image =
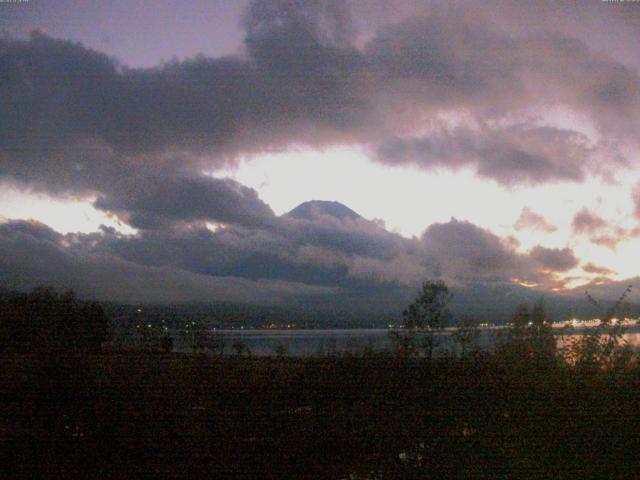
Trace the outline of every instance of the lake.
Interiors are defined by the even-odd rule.
[[[284,348],[287,355],[303,357],[307,356],[346,353],[359,353],[366,349],[377,351],[393,349],[393,345],[387,329],[316,329],[312,330],[294,329],[249,329],[217,330],[210,332],[224,340],[226,354],[233,353],[232,344],[239,340],[249,349],[252,355],[261,356],[274,355],[278,348]],[[497,336],[504,331],[504,327],[488,327],[479,329],[479,335],[474,344],[481,349],[488,349],[494,344]],[[438,336],[439,351],[459,352],[459,347],[453,336],[455,329],[448,329]],[[624,337],[627,342],[636,348],[640,344],[640,329],[636,326],[628,328]],[[573,336],[581,335],[585,330],[574,329],[568,334],[558,329],[554,329],[558,337],[558,342],[560,346]],[[176,336],[176,351],[188,351],[189,347]]]

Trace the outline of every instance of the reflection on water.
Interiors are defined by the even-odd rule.
[[[233,353],[233,344],[239,340],[248,348],[252,355],[261,356],[268,356],[277,354],[295,356],[328,355],[346,353],[358,354],[368,350],[378,351],[393,349],[393,343],[387,329],[344,329],[322,330],[297,330],[293,329],[275,330],[217,330],[211,333],[224,342],[226,354]],[[481,349],[488,349],[495,344],[497,339],[506,332],[503,327],[481,328],[475,341],[474,346]],[[449,329],[438,336],[439,353],[459,353],[459,347],[454,337],[454,329]],[[574,330],[556,330],[559,348],[568,344],[571,340],[583,334],[584,330],[572,329]],[[631,327],[624,335],[624,340],[634,347],[640,346],[640,329]],[[176,349],[180,351],[189,351],[188,347],[177,342]]]

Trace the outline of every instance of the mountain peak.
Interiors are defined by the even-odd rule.
[[[310,220],[319,216],[324,215],[331,216],[340,219],[358,219],[362,218],[361,216],[346,206],[338,202],[334,201],[310,200],[299,205],[286,214],[286,216],[297,219],[303,219]]]

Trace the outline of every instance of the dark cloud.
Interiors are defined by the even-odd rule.
[[[63,288],[74,288],[83,296],[130,302],[155,301],[222,300],[255,303],[276,303],[292,305],[316,302],[323,296],[328,299],[324,306],[351,308],[349,296],[362,299],[362,306],[377,304],[383,287],[402,296],[406,291],[398,288],[407,277],[398,278],[399,269],[391,272],[387,266],[398,262],[397,257],[407,255],[407,240],[360,221],[321,218],[313,221],[284,219],[278,224],[251,227],[229,226],[212,231],[202,226],[191,225],[176,229],[144,230],[134,235],[125,235],[106,227],[95,233],[62,235],[41,224],[15,221],[0,225],[0,270],[4,272],[2,286],[26,289],[40,283],[50,283]],[[371,277],[371,270],[361,271],[362,262],[380,262],[379,276]],[[315,233],[319,227],[328,233],[322,237]]]
[[[557,227],[549,223],[545,218],[529,209],[528,207],[524,207],[520,215],[513,226],[517,230],[521,230],[526,229],[544,231],[542,232],[551,233],[557,231]]]
[[[527,254],[518,252],[513,239],[502,239],[489,231],[467,222],[452,219],[449,223],[432,224],[422,236],[424,263],[429,274],[439,276],[451,282],[464,285],[480,281],[501,283],[524,282],[549,288],[559,283],[555,273],[563,272],[577,266],[578,262],[570,248],[552,249],[536,246]]]
[[[161,288],[174,289],[167,293],[167,300],[213,299],[259,303],[264,301],[263,292],[283,290],[281,301],[293,303],[315,293],[346,295],[351,292],[361,297],[368,291],[372,296],[383,287],[402,293],[429,277],[442,278],[458,286],[465,286],[479,281],[510,283],[515,279],[546,285],[555,282],[554,273],[568,269],[567,263],[573,256],[569,250],[535,249],[528,255],[516,252],[512,241],[501,239],[490,232],[467,222],[452,221],[431,226],[420,239],[407,239],[385,231],[373,223],[360,219],[321,218],[312,221],[281,218],[280,222],[262,226],[226,226],[214,231],[194,225],[176,229],[144,230],[134,235],[125,235],[106,227],[95,233],[62,235],[39,223],[16,221],[0,225],[0,241],[3,251],[0,267],[5,273],[5,285],[24,287],[44,282],[76,289],[85,296],[133,301],[160,297]],[[318,227],[327,230],[326,236],[316,234]],[[249,294],[251,288],[259,289],[254,297]]]
[[[347,3],[341,0],[254,0],[249,5],[246,11],[242,22],[246,32],[246,42],[250,44],[266,42],[264,39],[273,35],[280,36],[283,28],[290,29],[287,33],[294,38],[303,38],[307,37],[315,39],[314,44],[320,39],[325,46],[350,46],[356,38],[358,32]]]
[[[212,221],[245,225],[260,225],[274,220],[272,209],[259,199],[255,191],[230,179],[221,179],[203,176],[173,176],[151,177],[140,175],[121,185],[107,196],[100,196],[93,205],[99,209],[120,214],[129,225],[144,229],[165,227],[174,222]]]
[[[424,244],[426,264],[432,269],[444,277],[452,277],[464,281],[481,279],[508,281],[519,268],[519,259],[513,248],[494,234],[471,223],[453,219],[449,222],[433,224],[422,234],[422,240]]]
[[[588,236],[589,240],[594,244],[606,247],[614,251],[619,243],[637,235],[635,231],[616,226],[610,225],[607,221],[585,208],[583,208],[575,214],[572,224],[573,230],[575,234]]]
[[[578,260],[569,248],[559,249],[547,248],[540,246],[535,246],[530,252],[530,257],[541,266],[541,267],[551,271],[563,272],[572,269],[578,265]]]
[[[605,267],[599,266],[590,262],[582,266],[582,268],[585,272],[602,276],[608,276],[616,274],[614,271]]]
[[[130,242],[142,242],[139,236],[126,236],[106,227],[93,234],[58,234],[42,224],[17,221],[0,225],[0,287],[26,290],[43,283],[56,285],[59,289],[74,288],[82,297],[133,303],[147,302],[226,301],[344,311],[397,313],[413,296],[416,283],[408,284],[378,283],[392,274],[391,263],[380,263],[378,272],[366,269],[365,282],[357,284],[357,275],[344,287],[310,285],[299,282],[270,278],[248,278],[240,276],[222,276],[198,273],[176,265],[177,253],[187,254],[183,247],[192,248],[197,244],[195,238],[200,237],[201,249],[193,254],[195,258],[208,252],[212,257],[218,253],[215,249],[208,248],[206,239],[212,234],[201,231],[191,231],[191,244],[186,241],[171,243],[170,239],[145,239],[138,247],[162,246],[161,251],[168,259],[164,262],[143,261],[140,250],[135,256],[136,261],[126,259],[124,253],[113,247]],[[483,319],[505,318],[519,302],[536,300],[540,293],[510,283],[472,282],[464,286],[456,285],[455,310],[466,313],[476,312]],[[317,262],[306,266],[319,272]],[[326,252],[321,252],[319,259],[326,261]],[[145,232],[146,237],[158,232]],[[410,259],[415,263],[421,256]],[[314,257],[311,251],[307,258]],[[237,269],[236,274],[244,273]]]
[[[41,156],[80,142],[104,144],[119,154],[157,153],[172,150],[214,154],[207,161],[220,164],[225,153],[268,148],[275,144],[313,140],[325,127],[338,135],[337,127],[353,126],[347,106],[357,103],[357,87],[351,87],[348,77],[356,73],[359,54],[347,44],[339,12],[341,2],[253,2],[245,19],[247,56],[212,59],[203,56],[146,69],[131,69],[119,65],[116,60],[81,46],[35,33],[30,41],[2,40],[0,63],[8,74],[3,77],[3,99],[5,126],[2,130],[4,146],[17,153]],[[365,108],[358,103],[354,113]]]
[[[535,248],[528,253],[519,252],[514,243],[468,222],[455,221],[431,225],[420,238],[405,239],[359,217],[327,215],[277,217],[254,191],[231,180],[211,177],[208,173],[235,164],[241,156],[299,145],[317,147],[340,143],[369,145],[383,164],[454,169],[472,167],[479,176],[510,186],[583,179],[630,164],[618,151],[639,140],[636,127],[640,119],[640,80],[635,70],[559,28],[549,33],[523,26],[533,15],[527,7],[511,6],[505,17],[475,8],[448,8],[437,1],[421,15],[401,16],[360,38],[355,27],[362,27],[350,3],[337,0],[258,0],[251,2],[243,21],[246,34],[243,54],[213,59],[202,56],[143,69],[126,68],[114,59],[80,45],[36,33],[28,40],[0,39],[0,178],[44,192],[95,200],[95,206],[140,229],[132,236],[104,229],[91,235],[60,235],[43,226],[21,222],[1,225],[3,276],[20,285],[36,281],[74,286],[88,295],[122,298],[225,298],[261,301],[272,294],[276,300],[316,292],[412,285],[425,276],[440,277],[461,284],[477,282],[530,282],[546,287],[559,284],[558,274],[578,264],[570,249]],[[624,235],[585,209],[574,218],[574,231],[604,244]],[[595,136],[561,127],[545,118],[545,110],[562,109],[581,118]],[[518,223],[524,228],[553,229],[534,213],[523,211]]]
[[[193,226],[170,230],[146,230],[134,236],[123,236],[100,242],[97,247],[133,262],[156,266],[173,265],[203,274],[222,276],[228,275],[254,279],[267,278],[304,282],[309,284],[351,286],[358,284],[360,276],[353,269],[352,264],[358,264],[360,258],[375,262],[391,262],[405,251],[411,242],[397,235],[390,233],[363,219],[358,220],[323,217],[312,220],[291,219],[286,217],[281,217],[268,224],[248,227],[226,226],[213,231],[201,226]],[[383,282],[394,282],[394,278],[386,276],[377,280]]]
[[[572,224],[574,232],[580,234],[592,234],[597,233],[608,228],[608,223],[602,218],[598,216],[586,208],[583,208],[574,216]]]
[[[22,238],[28,241],[35,239],[43,242],[47,242],[56,244],[61,242],[63,236],[46,225],[40,222],[32,220],[28,220],[26,221],[9,221],[5,223],[0,223],[0,229],[3,233],[8,234],[15,238]]]
[[[290,2],[289,6],[256,1],[247,17],[247,57],[211,59],[201,57],[148,69],[128,69],[107,56],[75,44],[35,33],[29,41],[0,40],[0,66],[6,73],[0,81],[0,176],[51,193],[99,198],[98,207],[115,212],[139,226],[155,226],[165,220],[188,220],[203,218],[231,222],[239,199],[241,217],[258,223],[260,214],[271,214],[249,191],[235,196],[228,184],[202,176],[202,170],[219,168],[228,164],[237,154],[283,146],[292,142],[315,143],[343,136],[365,124],[362,114],[366,111],[346,77],[357,71],[359,53],[347,47],[339,2],[324,2],[311,9],[312,2]],[[162,201],[168,213],[157,219]],[[331,33],[321,19],[332,20]]]
[[[367,51],[383,75],[391,90],[395,88],[425,107],[450,110],[459,109],[478,114],[484,119],[538,107],[563,106],[587,115],[602,132],[633,138],[636,134],[621,118],[637,118],[640,95],[640,81],[636,72],[606,56],[594,52],[581,40],[559,33],[513,33],[467,9],[457,10],[434,6],[427,16],[415,16],[401,23],[387,27],[367,45]]]
[[[623,234],[619,236],[609,235],[595,235],[590,237],[590,241],[595,244],[606,247],[614,251],[619,243],[627,238],[626,235]]]
[[[596,0],[588,0],[572,2],[559,2],[552,0],[540,0],[533,3],[527,3],[510,0],[448,0],[445,5],[459,17],[494,23],[507,31],[518,35],[533,34],[545,31],[562,33],[568,32],[584,41],[592,48],[609,52],[624,61],[640,60],[629,39],[640,33],[640,13],[629,3],[621,3],[614,5]],[[442,7],[442,2],[435,0],[397,0],[392,3],[385,0],[355,0],[350,2],[358,17],[368,24],[378,26],[397,22],[405,18],[428,14],[434,10]]]
[[[559,180],[570,181],[579,181],[584,179],[590,166],[590,158],[594,150],[585,136],[577,132],[547,127],[540,127],[525,125],[515,125],[510,127],[495,129],[472,130],[467,128],[440,129],[429,135],[418,138],[406,139],[395,138],[379,146],[376,153],[378,161],[395,166],[411,164],[429,169],[438,168],[458,168],[466,166],[473,166],[479,176],[492,179],[504,185],[527,184],[536,184]]]
[[[335,295],[339,290],[330,288],[269,279],[252,280],[229,276],[221,277],[200,274],[171,265],[157,267],[138,264],[95,248],[97,242],[106,240],[104,235],[94,234],[86,238],[59,235],[43,225],[19,221],[0,224],[0,286],[7,288],[29,289],[43,283],[76,290],[83,297],[132,303],[147,302],[215,301],[220,300],[266,304],[290,304],[309,297]],[[93,252],[88,247],[91,243],[95,247]],[[86,241],[86,246],[77,244]]]
[[[52,191],[86,195],[104,192],[113,181],[147,171],[193,175],[237,161],[238,155],[304,144],[313,146],[384,140],[382,150],[398,154],[381,156],[382,161],[453,167],[472,164],[479,174],[504,184],[535,183],[560,180],[579,181],[605,165],[625,165],[624,159],[616,153],[615,142],[635,137],[640,105],[640,82],[636,72],[607,56],[593,51],[581,40],[556,34],[546,35],[511,31],[464,8],[455,14],[436,3],[422,15],[384,27],[361,47],[354,28],[358,22],[348,2],[333,0],[256,0],[250,4],[243,23],[246,31],[244,56],[211,59],[203,56],[144,69],[123,68],[116,60],[77,44],[36,34],[28,41],[4,39],[0,43],[0,66],[5,73],[0,81],[0,174]],[[538,109],[563,107],[582,115],[610,140],[606,147],[590,144],[581,133],[530,123]],[[416,137],[433,119],[452,114],[467,117],[466,126]],[[397,138],[409,139],[409,146],[398,146]]]

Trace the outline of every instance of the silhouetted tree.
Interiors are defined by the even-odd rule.
[[[450,315],[448,311],[447,306],[452,297],[446,284],[442,280],[435,281],[427,280],[422,284],[420,292],[414,301],[403,312],[403,319],[405,328],[411,332],[421,332],[422,344],[428,359],[432,359],[434,350],[436,346],[436,335],[445,327]]]
[[[626,299],[633,286],[629,285],[611,308],[605,310],[599,302],[587,292],[585,294],[588,301],[602,312],[600,325],[587,329],[582,335],[575,337],[569,345],[568,352],[569,361],[580,367],[593,369],[619,367],[624,367],[628,365],[631,359],[631,350],[624,338],[625,329],[621,322],[613,320],[620,315],[624,318],[627,312]]]
[[[501,354],[506,355],[518,362],[533,363],[540,365],[553,363],[556,359],[557,355],[556,339],[553,334],[551,320],[546,313],[542,298],[532,308],[526,303],[520,304],[516,309],[509,324],[506,337],[496,348]]]
[[[530,309],[528,304],[524,303],[519,305],[518,305],[512,317],[510,324],[511,329],[510,332],[513,336],[519,337],[523,337],[526,333],[527,328],[531,319],[531,314]]]
[[[459,323],[456,330],[453,335],[454,340],[460,345],[461,353],[460,351],[461,357],[465,357],[469,351],[474,345],[480,333],[477,321],[469,318],[463,318]]]

